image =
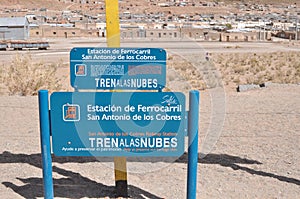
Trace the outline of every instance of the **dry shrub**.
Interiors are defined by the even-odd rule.
[[[167,79],[170,81],[177,80],[182,82],[184,81],[188,82],[189,86],[185,86],[185,90],[195,89],[199,90],[203,90],[207,88],[206,83],[205,83],[202,75],[198,69],[197,71],[192,62],[185,59],[177,55],[170,55],[167,62],[167,67],[172,70],[173,70],[173,73],[168,73]]]
[[[213,60],[215,64],[221,73],[224,81],[226,85],[236,86],[239,84],[260,84],[265,82],[270,81],[278,83],[300,83],[300,65],[299,52],[273,52],[271,53],[240,53],[214,54]]]
[[[34,63],[31,56],[29,54],[23,55],[17,54],[10,65],[6,66],[3,66],[1,73],[1,78],[10,95],[19,95],[23,96],[32,95],[37,95],[39,89],[46,89],[50,91],[57,90],[61,88],[61,84],[59,79],[55,77],[55,75],[58,66],[53,64],[47,65],[43,63]]]

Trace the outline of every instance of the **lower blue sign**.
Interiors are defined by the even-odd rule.
[[[154,157],[159,156],[179,156],[183,154],[184,150],[184,137],[187,130],[185,104],[185,98],[184,94],[176,92],[76,92],[56,92],[51,95],[50,103],[51,111],[51,125],[53,148],[54,154],[58,156],[150,156]]]

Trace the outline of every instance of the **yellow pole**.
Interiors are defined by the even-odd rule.
[[[107,46],[110,47],[120,47],[120,36],[119,19],[118,0],[105,0],[106,12],[106,24],[107,42]]]
[[[107,42],[107,46],[110,47],[120,47],[120,36],[119,19],[118,0],[105,0],[106,12],[106,24]],[[115,157],[114,160],[115,183],[116,189],[117,197],[128,197],[127,173],[126,158],[126,157]]]

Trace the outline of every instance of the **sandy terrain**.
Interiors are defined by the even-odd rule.
[[[198,171],[197,198],[297,198],[300,194],[300,100],[300,86],[296,84],[272,84],[265,88],[238,93],[229,86],[224,89],[215,68],[209,68],[215,76],[203,76],[205,82],[217,87],[201,91],[200,132]],[[1,171],[0,198],[10,199],[21,198],[39,198],[43,197],[38,113],[37,96],[29,96],[25,97],[2,94],[0,98],[0,137],[0,165]],[[112,158],[61,158],[53,157],[53,171],[55,194],[56,198],[114,198],[114,175]],[[187,166],[187,155],[185,154],[173,162],[165,159],[140,159],[134,158],[128,159],[128,174],[129,194],[131,198],[153,198],[182,199],[186,197]],[[169,70],[171,76],[169,90],[184,91],[194,86],[193,82],[189,82],[183,74],[175,71]],[[64,67],[59,70],[60,73],[68,73],[68,67]],[[64,79],[63,84],[67,90],[68,81]],[[64,54],[63,59],[67,61],[67,54]],[[214,66],[208,64],[203,67],[213,67]],[[195,69],[203,72],[201,67]],[[288,46],[280,46],[281,50]],[[192,57],[185,56],[188,61]],[[3,56],[11,56],[7,54]]]

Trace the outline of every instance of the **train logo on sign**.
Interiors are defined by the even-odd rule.
[[[76,104],[67,104],[63,105],[63,121],[70,122],[76,121],[80,121],[80,106]]]
[[[84,64],[76,64],[75,67],[75,75],[78,76],[86,76],[86,65]]]

